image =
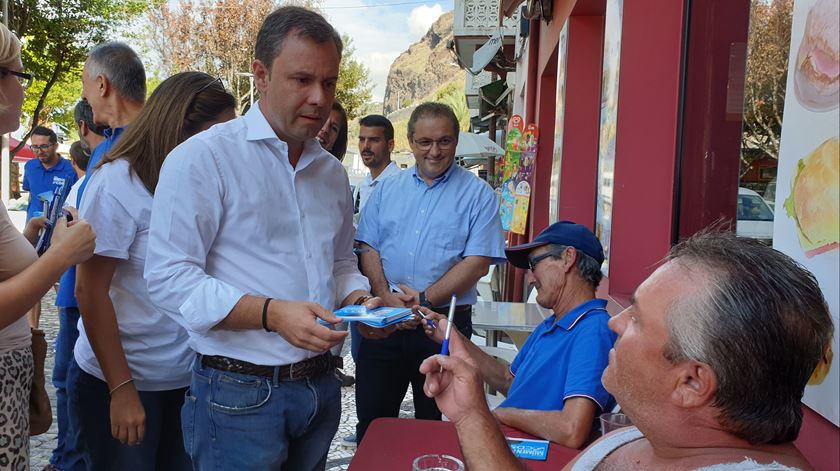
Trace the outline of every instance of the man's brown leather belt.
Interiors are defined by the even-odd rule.
[[[336,366],[329,352],[297,363],[278,366],[271,366],[257,365],[244,361],[222,356],[201,355],[201,364],[205,367],[235,373],[269,378],[273,378],[277,374],[278,379],[285,380],[296,380],[319,376],[332,372]]]

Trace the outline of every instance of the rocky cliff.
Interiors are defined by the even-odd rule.
[[[446,45],[453,37],[453,11],[441,16],[418,42],[412,45],[393,62],[388,75],[384,98],[384,111],[386,115],[401,108],[413,105],[437,90],[440,86],[450,81],[458,75],[464,74],[455,63],[450,51],[446,49]]]

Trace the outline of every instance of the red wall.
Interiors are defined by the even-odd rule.
[[[803,406],[804,421],[800,434],[795,444],[817,471],[835,471],[840,470],[840,429],[824,418],[806,406]]]
[[[601,79],[604,30],[604,16],[582,16],[574,15],[569,18],[568,45],[566,72],[565,117],[563,125],[563,136],[558,215],[560,220],[571,220],[584,225],[594,230],[596,202],[594,197],[587,198],[583,195],[595,195],[597,182]]]
[[[674,202],[675,161],[680,97],[683,24],[683,2],[668,0],[624,1],[616,139],[610,271],[610,292],[620,296],[630,295],[649,274],[671,246]]]

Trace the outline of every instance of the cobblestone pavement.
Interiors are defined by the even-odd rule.
[[[54,291],[50,292],[42,301],[42,312],[40,326],[45,332],[49,347],[45,364],[47,389],[53,409],[53,423],[48,433],[30,438],[30,469],[39,471],[48,464],[57,438],[57,427],[55,407],[55,390],[51,382],[51,375],[54,362],[53,348],[58,329],[58,311],[54,303]],[[331,471],[346,470],[356,450],[346,448],[341,445],[342,438],[355,433],[355,428],[357,421],[355,411],[355,395],[353,387],[342,388],[342,414],[338,431],[331,444],[326,470]],[[410,387],[401,407],[400,417],[413,417],[413,401]],[[350,343],[348,339],[343,350],[346,374],[354,374],[355,367],[349,352]]]

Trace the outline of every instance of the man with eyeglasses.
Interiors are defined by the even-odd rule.
[[[423,103],[413,111],[408,123],[408,138],[416,163],[414,167],[384,180],[377,185],[364,207],[356,235],[362,249],[360,259],[362,271],[369,279],[373,293],[387,305],[413,307],[419,305],[445,312],[453,294],[458,295],[455,324],[467,339],[472,333],[471,308],[476,299],[476,283],[488,270],[491,263],[504,263],[503,235],[498,212],[498,200],[491,186],[453,162],[460,128],[457,118],[448,106],[437,103]],[[417,321],[413,320],[388,329],[375,329],[358,324],[362,339],[356,373],[357,439],[362,439],[370,422],[379,417],[397,417],[408,385],[412,385],[416,418],[440,420],[441,414],[434,402],[422,393],[424,378],[418,370],[421,361],[440,351],[440,346],[425,336]]]
[[[30,138],[30,148],[38,158],[29,160],[25,165],[22,189],[29,192],[29,203],[27,209],[27,221],[43,212],[43,203],[38,197],[41,193],[49,192],[51,198],[52,193],[68,181],[70,185],[74,184],[78,178],[70,161],[61,157],[57,152],[58,146],[56,133],[51,129],[38,125],[33,131]],[[41,311],[40,301],[29,311],[28,316],[31,327],[38,328]]]
[[[599,428],[592,426],[600,413],[610,411],[616,404],[601,382],[601,377],[609,362],[609,352],[618,336],[607,327],[610,316],[605,309],[608,301],[594,297],[597,287],[602,277],[601,268],[604,258],[601,243],[587,227],[567,221],[562,221],[549,226],[530,243],[506,249],[507,259],[515,266],[529,269],[529,281],[537,290],[537,304],[554,312],[539,325],[529,337],[509,368],[453,332],[451,342],[459,344],[456,349],[468,352],[487,384],[506,395],[506,399],[493,413],[500,422],[539,437],[572,448],[579,448],[588,443]],[[439,319],[434,330],[424,321],[426,333],[440,343],[443,338],[446,322],[443,317],[420,308],[431,319]]]

